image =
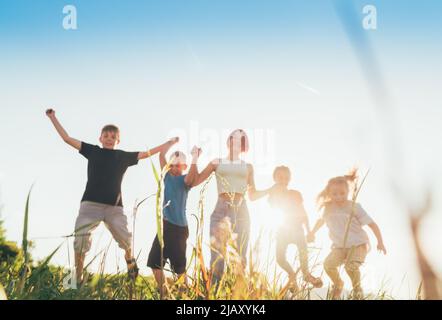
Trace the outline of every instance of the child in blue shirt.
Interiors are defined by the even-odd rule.
[[[163,239],[164,243],[163,254],[163,261],[161,261],[161,250],[158,235],[154,239],[148,259],[147,266],[151,268],[159,286],[163,291],[164,277],[162,267],[168,259],[172,270],[179,277],[185,277],[186,265],[186,244],[189,233],[186,215],[186,205],[188,193],[194,184],[197,173],[197,169],[196,164],[201,151],[198,147],[194,147],[191,152],[192,156],[192,162],[188,174],[183,174],[187,168],[186,157],[184,153],[179,151],[174,152],[171,156],[169,169],[164,178],[163,229]],[[160,151],[160,164],[162,170],[167,164],[165,155],[170,147]]]

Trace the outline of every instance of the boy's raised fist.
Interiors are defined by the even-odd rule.
[[[169,141],[169,143],[174,144],[178,143],[179,141],[179,137],[173,137],[175,138],[171,138]]]
[[[46,115],[49,117],[51,117],[55,115],[55,110],[50,108],[51,109],[47,109],[46,111]]]

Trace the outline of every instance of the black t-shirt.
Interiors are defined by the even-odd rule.
[[[88,179],[85,191],[81,201],[89,201],[116,206],[122,206],[121,186],[124,174],[129,166],[138,164],[138,152],[127,152],[120,150],[113,150],[102,148],[98,146],[82,142],[80,152],[84,157],[88,159]]]

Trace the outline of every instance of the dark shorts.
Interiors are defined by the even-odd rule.
[[[173,224],[163,219],[163,237],[164,241],[163,258],[163,268],[168,259],[169,260],[172,271],[177,274],[183,274],[186,269],[186,244],[189,234],[188,227],[184,227]],[[161,269],[161,248],[157,235],[153,242],[151,250],[148,259],[147,266],[154,269]]]

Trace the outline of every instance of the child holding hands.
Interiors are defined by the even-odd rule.
[[[367,214],[360,204],[348,199],[350,187],[357,180],[357,171],[355,170],[348,175],[335,177],[329,180],[326,187],[319,195],[317,199],[319,207],[324,210],[322,216],[317,222],[308,237],[310,240],[314,240],[315,233],[325,224],[329,230],[329,236],[332,242],[332,249],[324,262],[324,268],[333,283],[332,292],[332,298],[337,300],[341,296],[344,283],[339,274],[338,268],[343,265],[352,282],[353,290],[353,297],[360,300],[363,296],[360,268],[364,262],[368,251],[369,239],[367,234],[363,228],[367,224],[374,234],[377,240],[377,249],[386,255],[386,249],[384,245],[380,229],[373,219]]]

